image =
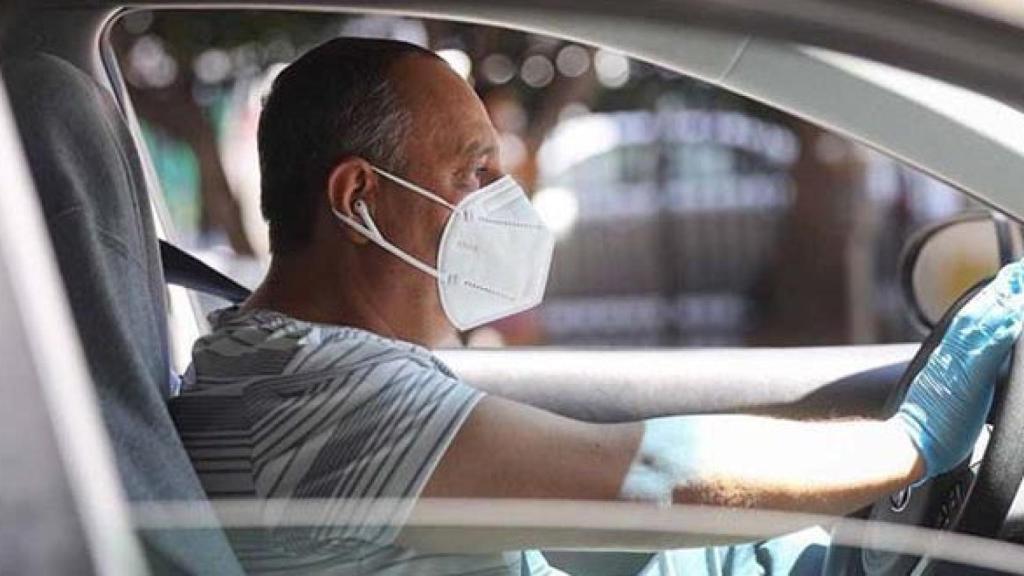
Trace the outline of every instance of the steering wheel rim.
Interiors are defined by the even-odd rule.
[[[998,536],[1013,541],[1024,542],[1024,518],[1007,520],[1024,475],[1024,424],[1024,337],[1014,345],[1008,378],[997,389],[995,399],[987,420],[992,426],[992,432],[980,463],[967,490],[957,504],[957,509],[948,511],[948,522],[940,528],[992,538]],[[900,521],[899,516],[906,509],[912,492],[922,492],[929,498],[924,509],[930,513],[938,506],[949,506],[948,486],[952,477],[955,489],[959,490],[959,478],[971,475],[966,462],[956,469],[932,479],[913,491],[905,490],[879,500],[870,507],[871,517],[883,515],[890,521]],[[927,336],[887,401],[886,416],[890,416],[897,410],[911,384],[943,337],[956,313],[990,281],[985,280],[973,286],[957,299]],[[867,568],[869,552],[862,548],[851,548],[849,553],[837,555],[838,561],[826,563],[826,574],[875,576],[896,572],[895,568],[876,572]],[[903,568],[907,562],[888,562],[887,567]],[[913,560],[916,564],[928,560]]]

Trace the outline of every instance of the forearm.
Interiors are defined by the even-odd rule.
[[[846,514],[918,479],[924,474],[924,465],[917,450],[904,432],[886,422],[870,420],[827,422],[800,422],[748,416],[696,416],[661,418],[647,421],[639,451],[623,483],[622,497],[633,500],[739,506],[833,514]]]

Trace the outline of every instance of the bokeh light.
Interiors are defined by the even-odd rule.
[[[595,70],[601,84],[609,88],[619,88],[625,85],[629,79],[630,68],[628,59],[621,54],[602,49],[597,51],[594,60]]]
[[[540,54],[535,54],[528,57],[523,63],[520,73],[521,77],[526,84],[533,88],[542,88],[551,83],[554,78],[555,72],[554,67],[549,58]]]
[[[503,54],[491,54],[484,59],[481,67],[484,78],[490,83],[498,85],[505,84],[514,78],[516,71],[515,65],[509,57]]]
[[[164,88],[171,85],[177,77],[178,71],[177,61],[167,52],[162,40],[152,35],[145,35],[135,42],[129,53],[129,65],[127,77],[129,81],[136,86],[150,88]]]
[[[470,58],[464,51],[457,49],[443,49],[437,51],[436,54],[448,63],[451,68],[464,79],[468,80],[472,71],[472,62]]]
[[[577,45],[568,45],[560,50],[556,58],[556,65],[559,72],[565,76],[572,78],[578,77],[584,74],[589,68],[590,62],[590,58],[587,50]]]
[[[541,218],[557,237],[562,238],[571,230],[577,219],[579,212],[579,203],[575,192],[567,188],[559,187],[549,187],[538,191],[533,198],[533,203]]]
[[[216,84],[225,81],[231,73],[233,68],[231,59],[228,53],[221,49],[207,49],[199,55],[195,60],[193,64],[193,71],[199,80],[208,84]]]

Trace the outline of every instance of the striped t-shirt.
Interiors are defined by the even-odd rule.
[[[230,308],[211,314],[214,331],[196,342],[182,394],[171,401],[170,410],[190,458],[210,499],[269,498],[299,503],[313,499],[329,501],[311,527],[287,523],[252,529],[228,529],[229,538],[244,567],[250,572],[299,574],[420,575],[492,574],[497,575],[544,574],[550,571],[539,552],[479,555],[418,553],[394,543],[402,524],[444,451],[482,393],[460,382],[446,366],[424,348],[353,328],[303,322],[273,311]],[[281,509],[271,518],[289,518],[289,510]],[[520,563],[524,556],[530,565],[525,570]]]

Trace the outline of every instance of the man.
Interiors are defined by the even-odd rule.
[[[273,262],[264,281],[244,305],[214,315],[215,332],[196,343],[186,391],[171,406],[184,442],[211,497],[244,496],[299,501],[325,499],[314,528],[297,533],[283,528],[234,536],[235,549],[249,570],[369,574],[542,574],[549,571],[539,553],[439,554],[410,547],[410,534],[398,533],[416,497],[560,499],[734,505],[835,514],[851,512],[897,489],[953,468],[969,453],[990,405],[996,372],[1020,331],[1023,269],[1013,264],[959,314],[948,334],[914,382],[898,415],[887,421],[795,422],[744,416],[669,417],[616,425],[585,423],[482,393],[461,382],[427,350],[455,339],[456,332],[536,304],[546,277],[552,241],[515,183],[501,174],[495,132],[475,92],[432,53],[404,43],[340,38],[310,51],[279,75],[267,100],[258,128],[264,213],[270,227]],[[717,572],[724,557],[736,574],[757,570],[727,550],[710,554],[702,571]],[[692,569],[692,558],[680,553],[680,565]],[[587,546],[589,537],[582,532],[576,545]],[[366,498],[383,503],[367,509]]]

